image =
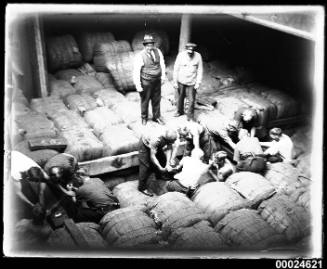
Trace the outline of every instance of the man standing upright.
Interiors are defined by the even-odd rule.
[[[189,105],[187,113],[187,120],[194,120],[194,107],[195,103],[196,91],[199,87],[202,80],[203,68],[202,57],[199,53],[194,51],[197,45],[193,43],[187,43],[185,47],[187,49],[184,51],[179,53],[177,56],[174,67],[173,76],[174,88],[177,89],[177,111],[175,115],[177,117],[184,114],[184,100],[186,95],[189,102]]]
[[[160,124],[164,124],[160,113],[161,89],[161,85],[165,79],[165,65],[163,55],[161,51],[154,46],[155,41],[152,36],[146,34],[143,41],[144,49],[140,53],[136,55],[134,66],[133,76],[133,80],[137,90],[140,94],[141,100],[141,112],[142,124],[146,125],[148,118],[148,109],[149,101],[151,100],[152,109],[153,115],[153,121],[157,122]]]

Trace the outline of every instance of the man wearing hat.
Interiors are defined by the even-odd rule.
[[[193,43],[187,43],[185,47],[187,49],[178,54],[174,65],[173,78],[174,87],[177,91],[177,111],[175,116],[179,116],[184,114],[184,100],[186,95],[189,102],[189,105],[187,113],[187,119],[189,120],[194,119],[194,108],[196,93],[196,91],[199,87],[202,81],[203,69],[202,57],[199,53],[194,51],[197,45]]]
[[[165,65],[163,55],[161,51],[154,46],[155,41],[153,36],[146,34],[143,41],[144,49],[140,53],[136,55],[134,65],[133,76],[133,80],[137,90],[140,94],[141,100],[141,112],[142,124],[145,125],[148,119],[148,111],[149,101],[151,100],[152,109],[153,115],[153,121],[157,122],[160,124],[164,124],[160,113],[161,89],[161,85],[165,79]]]
[[[209,170],[209,172],[216,181],[225,181],[227,177],[234,173],[234,167],[231,162],[227,159],[227,152],[225,151],[219,151],[212,154],[213,165],[211,170]]]
[[[268,147],[264,152],[266,156],[268,161],[272,163],[277,162],[285,162],[293,164],[292,163],[294,162],[292,157],[294,145],[290,137],[282,132],[281,128],[275,128],[277,127],[273,128],[269,131],[269,136],[271,140],[271,142],[260,142],[261,146]]]

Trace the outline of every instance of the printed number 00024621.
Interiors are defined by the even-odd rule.
[[[305,268],[318,269],[323,268],[322,265],[322,260],[320,259],[292,259],[286,260],[280,259],[282,260],[276,260],[275,266],[277,267],[275,268],[289,268],[300,269]]]

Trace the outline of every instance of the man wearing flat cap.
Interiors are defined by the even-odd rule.
[[[145,34],[143,42],[144,48],[140,53],[136,55],[134,65],[133,76],[133,80],[137,90],[140,94],[141,102],[141,112],[142,124],[146,125],[148,118],[148,108],[150,100],[152,106],[153,118],[152,120],[160,124],[164,124],[160,112],[161,90],[161,86],[165,79],[165,67],[164,58],[162,53],[159,49],[154,46],[155,41],[152,35]]]
[[[177,111],[175,115],[177,117],[184,114],[184,100],[186,96],[189,102],[187,114],[187,120],[194,120],[194,106],[195,102],[196,92],[200,85],[202,80],[203,68],[202,56],[197,52],[194,51],[197,45],[193,43],[187,43],[185,47],[185,51],[180,52],[177,56],[174,67],[173,76],[174,87],[177,91]]]

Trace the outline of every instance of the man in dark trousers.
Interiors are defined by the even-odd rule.
[[[176,141],[177,137],[177,133],[175,130],[162,126],[157,126],[154,128],[148,127],[144,132],[140,140],[139,159],[139,183],[138,190],[148,196],[154,196],[147,188],[147,180],[153,170],[156,174],[156,178],[160,178],[163,173],[169,173],[171,168],[169,164],[171,159],[172,153],[172,144]]]
[[[194,120],[194,110],[196,94],[196,91],[199,87],[202,80],[203,66],[202,57],[199,53],[194,51],[197,45],[193,43],[187,43],[185,47],[186,50],[181,52],[178,54],[174,65],[173,80],[174,84],[174,88],[177,89],[177,111],[175,116],[179,116],[184,114],[184,100],[186,95],[189,102],[187,114],[187,120]]]
[[[151,100],[152,109],[153,115],[153,121],[157,122],[160,124],[164,124],[163,120],[162,120],[160,111],[161,91],[161,86],[165,79],[165,67],[164,58],[162,53],[159,49],[154,46],[155,41],[152,36],[146,34],[143,41],[144,49],[140,53],[136,55],[134,65],[133,76],[133,80],[137,90],[140,94],[141,102],[141,112],[142,124],[146,125],[148,118],[148,111],[149,101]]]

